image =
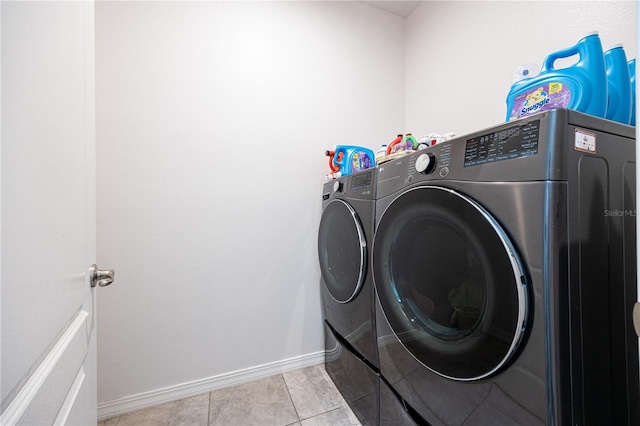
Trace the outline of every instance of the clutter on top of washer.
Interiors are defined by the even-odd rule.
[[[607,105],[607,110],[605,118],[625,124],[630,124],[632,104],[631,95],[631,82],[626,54],[621,43],[604,52],[606,69],[608,98]]]
[[[423,137],[418,145],[418,149],[423,149],[428,147],[451,139],[455,137],[455,133],[450,132],[441,135],[433,132],[428,134]]]
[[[542,111],[558,108],[567,108],[577,110],[592,115],[604,118],[607,110],[607,79],[603,48],[597,32],[592,32],[585,36],[574,46],[552,53],[545,59],[539,75],[531,78],[525,78],[516,82],[512,85],[507,97],[507,111],[506,122]],[[566,68],[555,68],[554,63],[559,59],[572,57],[579,54],[578,62]]]
[[[413,150],[413,141],[405,139],[403,134],[398,134],[396,138],[387,145],[387,149],[386,154],[387,156],[401,152],[407,151],[408,152]]]
[[[399,133],[396,138],[388,144],[383,144],[376,156],[376,163],[380,164],[384,162],[389,161],[394,158],[400,157],[412,152],[417,149],[418,143],[410,132],[405,135]],[[385,146],[386,150],[382,153]]]
[[[411,132],[406,134],[407,135],[400,134],[391,142],[388,144],[383,144],[376,154],[376,163],[377,165],[405,155],[410,153],[436,144],[453,138],[455,134],[450,132],[443,134],[439,134],[432,132],[425,136],[418,142]]]
[[[326,177],[327,181],[343,176],[360,171],[375,167],[376,163],[374,153],[371,149],[359,146],[343,145],[337,145],[333,151],[327,150],[324,155],[329,156],[329,164],[331,171]]]

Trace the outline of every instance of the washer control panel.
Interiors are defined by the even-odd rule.
[[[372,200],[375,195],[375,186],[376,180],[375,169],[366,169],[368,170],[362,171],[335,179],[324,184],[322,198],[324,202],[334,198],[347,198],[367,200]]]
[[[351,176],[349,189],[352,191],[356,191],[364,189],[370,189],[373,182],[373,170],[368,170],[370,171],[358,173]]]
[[[437,175],[444,177],[442,170],[444,169],[448,170],[448,167],[451,163],[452,143],[441,143],[419,152],[412,155],[409,160],[409,174],[416,172],[424,175],[428,175],[437,172]]]

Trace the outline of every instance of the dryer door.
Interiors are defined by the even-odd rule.
[[[463,194],[442,187],[424,186],[406,191],[392,202],[384,212],[377,227],[373,250],[373,268],[374,280],[383,312],[394,333],[408,351],[427,368],[449,379],[468,381],[484,378],[498,371],[515,353],[523,335],[527,316],[527,294],[523,269],[513,245],[497,221],[477,203]]]
[[[360,220],[354,209],[346,202],[340,199],[334,199],[324,209],[319,229],[318,244],[318,250],[321,273],[325,284],[330,294],[337,302],[346,303],[352,300],[359,292],[364,282],[367,264],[366,238]]]

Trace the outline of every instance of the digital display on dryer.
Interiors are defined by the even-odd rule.
[[[535,155],[538,153],[538,148],[540,120],[506,128],[466,140],[465,152],[464,167]]]

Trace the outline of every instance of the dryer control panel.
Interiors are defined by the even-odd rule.
[[[497,130],[493,132],[474,137],[466,140],[464,162],[464,167],[472,166],[499,161],[535,155],[538,153],[538,148],[540,124],[540,120],[534,121]]]
[[[434,179],[441,179],[447,177],[451,171],[450,168],[452,164],[453,153],[456,148],[461,153],[459,142],[457,144],[452,141],[439,144],[429,147],[381,164],[378,169],[377,194],[386,194],[400,189],[411,183]],[[454,149],[454,144],[459,146]]]
[[[451,163],[452,143],[442,143],[431,147],[423,152],[411,156],[409,162],[409,174],[416,172],[426,175],[434,173],[441,177],[445,177],[449,172],[449,166]]]

